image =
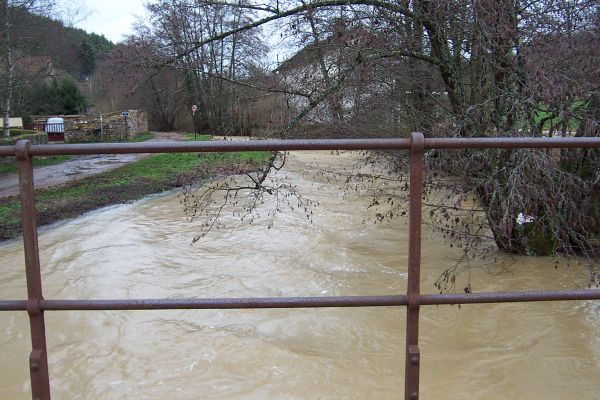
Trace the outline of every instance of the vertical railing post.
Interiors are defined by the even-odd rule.
[[[418,131],[411,134],[410,178],[409,225],[409,243],[408,274],[407,295],[408,299],[406,329],[405,370],[405,400],[417,400],[419,396],[419,377],[420,353],[418,344],[419,326],[420,292],[421,235],[423,179],[424,135]]]
[[[40,303],[43,298],[36,222],[35,213],[33,170],[32,158],[29,153],[30,142],[23,140],[16,142],[16,152],[21,200],[21,206],[27,289],[28,296],[27,309],[29,315],[32,345],[32,351],[29,359],[32,391],[32,399],[37,400],[50,400],[50,391],[47,356],[44,313],[40,308]]]

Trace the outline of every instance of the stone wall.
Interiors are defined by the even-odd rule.
[[[61,116],[65,122],[65,141],[69,143],[102,142],[101,141],[109,142],[129,140],[141,134],[148,132],[147,112],[140,110],[128,110],[129,114],[127,118],[127,128],[125,125],[125,118],[118,112],[103,114],[101,131],[100,116],[81,115],[65,116]],[[36,123],[44,123],[49,116],[37,116],[33,122]]]
[[[108,142],[129,140],[141,134],[148,132],[147,115],[145,111],[135,110],[129,110],[129,116],[126,118],[121,115],[121,112],[116,112],[103,115],[102,124],[102,132],[100,126],[100,117],[87,117],[86,119],[68,123],[65,129],[65,140],[70,143],[93,142],[107,141]]]
[[[8,138],[0,138],[0,146],[6,146],[13,145],[19,140],[29,140],[33,144],[48,144],[48,135],[44,132],[33,132],[31,133],[27,133],[20,135],[16,136],[12,136]],[[0,165],[14,164],[15,160],[15,157],[11,156],[5,157],[0,157]]]

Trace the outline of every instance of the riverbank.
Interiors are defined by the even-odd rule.
[[[58,187],[40,189],[36,190],[36,206],[38,227],[61,220],[75,217],[89,211],[106,206],[136,200],[148,195],[180,187],[194,179],[206,179],[216,175],[244,173],[259,169],[268,160],[269,152],[242,152],[238,153],[213,153],[205,154],[179,153],[163,154],[149,157],[119,168]],[[19,195],[0,199],[0,241],[19,236],[22,232],[20,202]]]

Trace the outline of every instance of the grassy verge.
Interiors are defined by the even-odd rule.
[[[37,220],[39,226],[60,220],[77,216],[87,211],[112,204],[116,204],[138,199],[150,194],[159,192],[182,186],[193,176],[200,179],[224,173],[241,173],[255,170],[265,163],[269,156],[268,152],[241,152],[239,153],[211,153],[205,154],[177,153],[163,154],[149,157],[117,169],[58,187],[36,190],[36,200]],[[0,199],[0,241],[21,235],[21,222],[20,201],[18,196]]]
[[[141,134],[140,134],[129,140],[131,142],[141,142],[149,140],[154,138],[154,135],[150,132],[146,132]]]

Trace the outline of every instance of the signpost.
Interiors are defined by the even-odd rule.
[[[197,131],[195,114],[197,110],[197,105],[193,104],[191,108],[192,112],[193,125],[194,133],[194,139],[196,140]]]
[[[125,124],[125,141],[128,141],[128,125],[127,121],[129,114],[129,112],[128,111],[125,111],[121,112],[121,114],[124,118]]]
[[[101,113],[99,117],[100,119],[100,141],[102,142],[104,141],[103,126],[103,116]]]

